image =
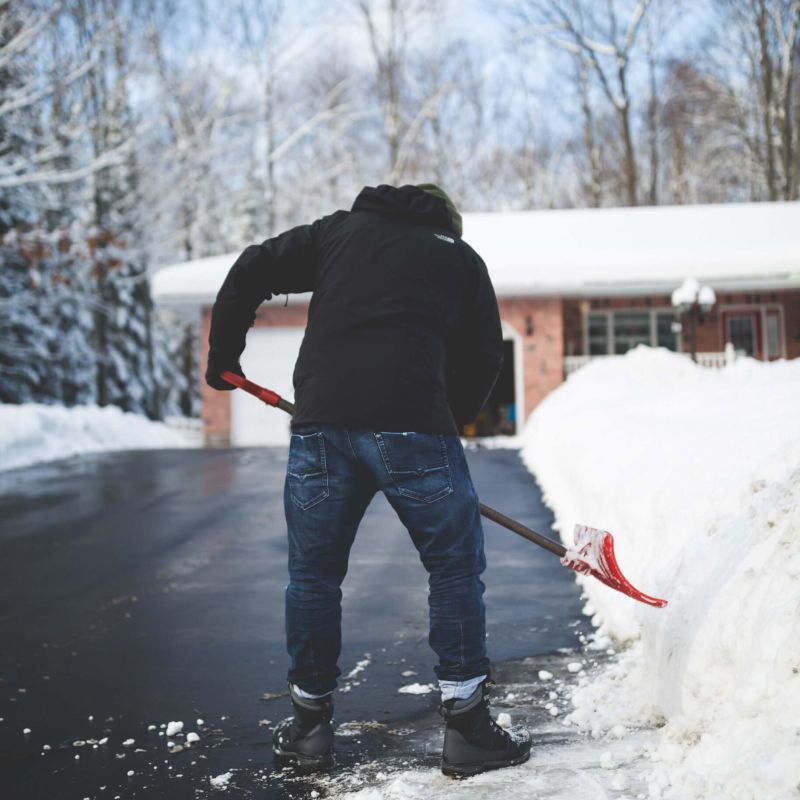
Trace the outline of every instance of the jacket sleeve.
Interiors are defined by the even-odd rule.
[[[453,345],[448,355],[447,384],[448,399],[457,424],[461,426],[474,420],[486,402],[498,378],[503,362],[503,338],[496,296],[485,263],[474,253],[478,268],[468,284]]]
[[[301,225],[257,245],[248,246],[233,264],[218,293],[212,310],[209,340],[209,360],[223,369],[236,365],[245,347],[247,330],[254,324],[257,307],[275,294],[313,291],[319,262],[318,239],[321,219],[311,225]]]

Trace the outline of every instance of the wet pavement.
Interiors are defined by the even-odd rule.
[[[231,772],[226,797],[306,797],[335,790],[337,780],[299,781],[271,769],[270,726],[290,713],[284,693],[287,663],[283,638],[283,593],[287,577],[282,497],[286,450],[264,449],[149,451],[87,456],[0,474],[0,798],[194,798],[218,795],[210,779]],[[380,756],[383,770],[436,764],[436,694],[398,694],[401,685],[433,682],[433,657],[427,646],[427,577],[406,532],[380,494],[367,511],[354,546],[344,592],[342,678],[336,699],[337,747],[340,775],[369,783],[371,773],[359,771]],[[499,675],[517,675],[542,659],[571,659],[589,628],[572,575],[553,556],[489,522],[485,522],[488,568],[485,574],[490,656],[500,664]],[[549,535],[552,519],[537,486],[514,450],[468,450],[469,464],[482,501]],[[179,720],[201,739],[189,747],[183,736],[166,736],[165,724]]]

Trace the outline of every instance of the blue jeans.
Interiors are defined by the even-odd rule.
[[[461,681],[487,674],[489,666],[485,645],[484,585],[480,577],[486,567],[479,504],[459,437],[452,435],[373,431],[303,424],[292,431],[283,501],[288,525],[290,583],[286,591],[286,623],[287,647],[291,660],[288,680],[309,694],[322,694],[335,689],[341,645],[341,584],[347,572],[349,553],[364,512],[378,489],[383,492],[408,531],[429,575],[430,645],[438,656],[437,677],[446,681]]]

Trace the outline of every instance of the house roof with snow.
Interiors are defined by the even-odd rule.
[[[555,210],[469,214],[464,215],[464,237],[485,260],[498,296],[546,295],[627,295],[670,292],[689,276],[722,290],[775,290],[800,287],[800,202]],[[153,293],[159,303],[174,305],[211,304],[238,252],[166,266],[153,275]]]

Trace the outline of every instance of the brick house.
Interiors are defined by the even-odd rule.
[[[670,295],[688,276],[714,288],[717,303],[696,325],[696,340],[699,364],[721,367],[726,349],[764,360],[800,357],[800,202],[671,207],[537,211],[464,215],[464,237],[485,259],[496,290],[507,348],[503,371],[482,417],[466,434],[514,433],[540,401],[572,372],[592,358],[620,355],[639,343],[689,353],[688,325],[679,330]],[[241,363],[249,377],[292,398],[291,374],[306,322],[308,296],[294,295],[262,304]],[[218,393],[201,383],[202,417],[208,443],[263,444],[288,440],[288,420],[281,412],[269,410],[242,392]],[[181,309],[199,322],[199,361],[204,368],[211,306],[217,291],[238,252],[165,267],[154,274],[153,291],[158,304]]]

